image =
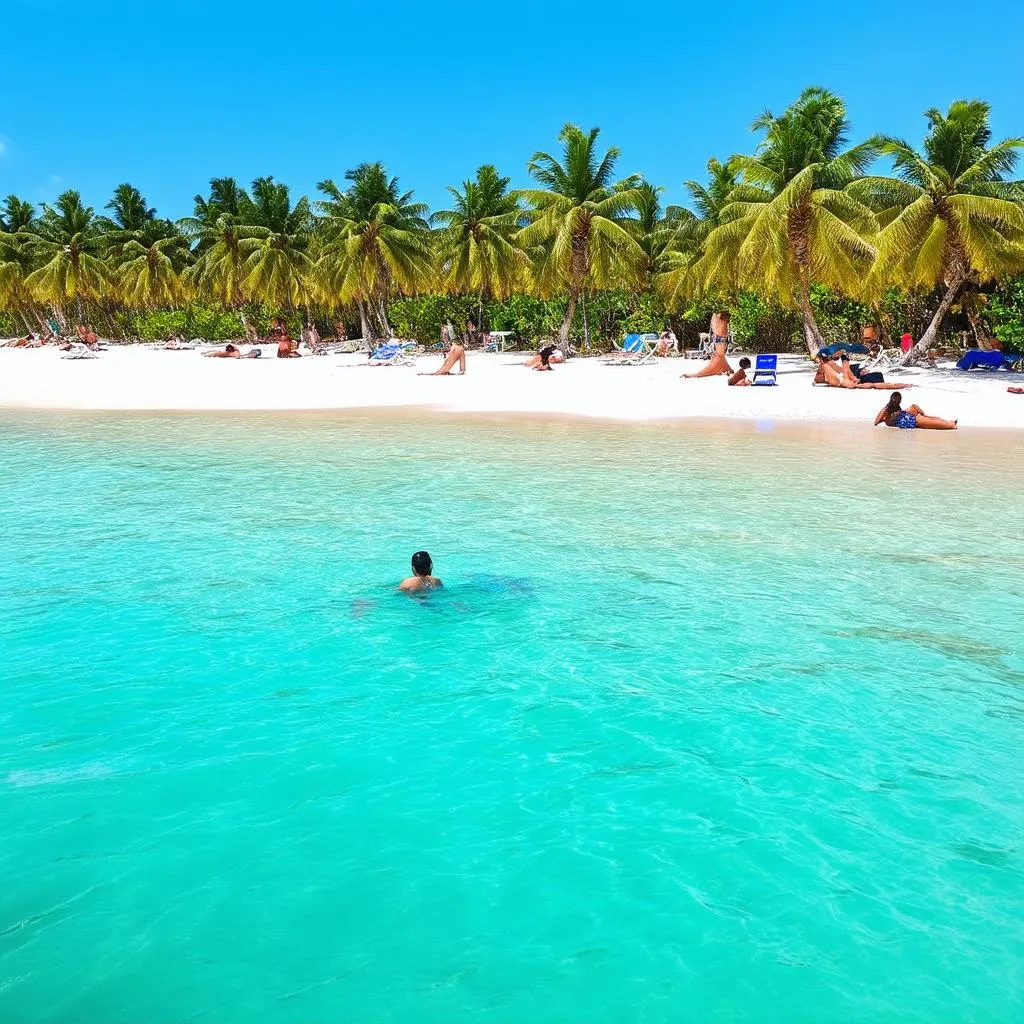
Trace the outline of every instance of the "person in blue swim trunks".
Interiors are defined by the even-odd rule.
[[[875,427],[882,424],[899,429],[917,429],[950,430],[958,429],[958,421],[929,416],[917,405],[913,404],[906,409],[902,409],[902,394],[897,391],[892,393],[887,404],[879,413],[874,422]]]

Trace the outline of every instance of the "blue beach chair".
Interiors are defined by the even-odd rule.
[[[404,342],[392,340],[383,343],[371,351],[368,365],[375,366],[416,365],[411,352],[416,348],[416,342]]]
[[[615,351],[610,358],[603,361],[606,365],[640,365],[654,359],[654,348],[659,336],[655,334],[630,334],[625,336],[623,344],[615,347]]]
[[[777,384],[777,354],[758,354],[756,358],[756,362],[751,385],[760,386],[773,386]]]

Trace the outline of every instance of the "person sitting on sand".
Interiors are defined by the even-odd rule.
[[[672,351],[677,350],[678,343],[676,337],[672,331],[668,329],[661,333],[655,349],[655,355],[661,357],[668,357]]]
[[[241,358],[241,352],[234,344],[228,343],[223,350],[213,350],[202,353],[203,357],[218,358]]]
[[[398,588],[405,593],[432,590],[442,586],[442,580],[432,575],[433,566],[431,557],[427,551],[419,551],[413,554],[411,561],[412,570],[414,575],[402,581]]]
[[[527,368],[531,368],[540,371],[552,371],[552,363],[561,363],[565,361],[564,353],[554,345],[548,345],[541,349],[538,354],[532,357],[523,364]]]
[[[875,418],[874,427],[883,424],[892,427],[902,429],[915,429],[952,430],[958,429],[958,420],[948,420],[926,415],[918,405],[913,404],[904,410],[901,406],[903,396],[898,392],[894,392],[886,405]]]
[[[711,333],[714,350],[705,368],[694,374],[682,374],[680,378],[699,378],[717,376],[725,374],[731,375],[733,371],[726,357],[729,338],[729,324],[730,314],[726,310],[716,311],[711,320]]]
[[[728,386],[750,386],[752,382],[746,375],[746,370],[750,369],[751,363],[750,358],[744,357],[739,360],[739,369],[731,376],[727,382]]]
[[[301,354],[297,350],[298,344],[286,334],[278,340],[277,351],[277,358],[300,358]]]
[[[865,382],[859,382],[850,369],[848,357],[840,357],[839,361],[834,360],[823,348],[818,354],[819,364],[813,383],[824,383],[831,387],[850,389],[865,389],[886,390],[907,389],[914,385],[905,383]]]
[[[431,373],[422,373],[419,375],[450,375],[453,368],[457,362],[459,367],[455,375],[464,375],[466,370],[466,362],[465,347],[461,344],[457,342],[453,342],[447,350],[446,357],[441,367],[437,370]]]

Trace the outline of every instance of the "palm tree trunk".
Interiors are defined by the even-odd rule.
[[[574,317],[578,299],[578,295],[574,292],[570,292],[565,316],[559,330],[559,339],[560,347],[565,351],[568,344],[569,334]]]
[[[391,338],[393,334],[388,318],[387,309],[387,304],[386,299],[382,298],[378,300],[376,312],[382,331],[382,337],[386,339]]]
[[[956,297],[965,282],[963,278],[954,280],[949,286],[927,328],[918,342],[907,351],[899,362],[900,366],[912,365],[925,355],[935,342],[939,329]]]
[[[363,300],[358,300],[357,305],[360,319],[362,339],[369,343],[373,340],[371,327],[365,304]]]
[[[822,336],[810,301],[808,283],[802,277],[799,293],[799,304],[801,310],[805,342],[809,355],[813,358],[824,345],[824,340]]]

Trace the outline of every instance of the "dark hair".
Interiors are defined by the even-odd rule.
[[[893,391],[889,398],[887,406],[887,414],[890,415],[901,411],[902,394],[899,391]]]
[[[831,355],[824,348],[819,350],[817,354],[817,358],[822,361],[827,361],[831,359]]]
[[[739,360],[739,367],[742,369],[747,369],[751,367],[751,363],[750,358],[744,357]]]
[[[413,554],[411,562],[413,571],[417,575],[423,576],[431,574],[432,570],[432,559],[428,552],[424,551],[419,551]]]
[[[730,314],[728,310],[718,310],[717,315],[727,320],[730,318]]]
[[[228,343],[225,348],[225,351],[237,351],[236,346],[233,346],[235,345]]]
[[[541,365],[547,368],[551,356],[556,350],[555,346],[549,345],[541,349],[539,353],[541,360]]]

